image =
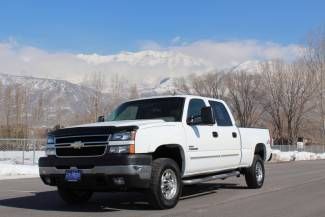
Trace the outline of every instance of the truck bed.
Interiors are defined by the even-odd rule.
[[[270,155],[271,155],[270,138],[269,130],[267,129],[253,128],[238,128],[240,133],[242,149],[242,153],[241,166],[249,166],[252,162],[253,157],[250,155],[254,154],[253,149],[254,149],[256,144],[261,143],[262,143],[266,145],[266,160],[269,159]]]

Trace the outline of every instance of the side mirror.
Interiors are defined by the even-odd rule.
[[[201,111],[200,115],[195,116],[191,117],[187,120],[187,124],[190,125],[211,125],[215,124],[214,114],[212,108],[210,107],[203,107],[201,110]]]
[[[97,122],[104,122],[105,120],[104,116],[100,116],[97,118]]]
[[[198,125],[202,123],[201,118],[200,116],[193,116],[187,119],[187,124],[190,125]]]
[[[215,124],[215,120],[214,115],[212,108],[212,107],[208,106],[210,107],[203,107],[201,110],[201,118],[202,124],[209,125],[211,125]]]

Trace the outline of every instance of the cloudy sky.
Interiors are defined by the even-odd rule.
[[[159,1],[76,1],[40,1],[33,0],[27,1],[5,0],[0,2],[0,73],[27,75],[68,80],[74,82],[79,82],[83,80],[86,74],[97,71],[101,71],[109,75],[118,74],[138,82],[145,76],[148,83],[167,76],[182,76],[192,72],[197,73],[208,71],[215,68],[223,68],[233,66],[247,61],[280,58],[290,61],[300,54],[307,32],[325,23],[324,1],[275,1],[198,1],[194,3],[190,1],[173,1],[169,0]]]

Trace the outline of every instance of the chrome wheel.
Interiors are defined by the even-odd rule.
[[[174,198],[177,192],[178,188],[177,183],[177,178],[175,172],[171,169],[166,169],[163,173],[161,177],[161,192],[163,196],[166,200],[170,200]]]
[[[260,162],[258,161],[257,160],[255,169],[256,179],[258,183],[261,183],[263,180],[263,174],[264,176],[263,172],[263,168]]]

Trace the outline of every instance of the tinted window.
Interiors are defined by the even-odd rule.
[[[105,119],[108,121],[128,120],[147,119],[162,119],[166,121],[173,122],[180,122],[182,118],[183,107],[184,103],[184,98],[178,97],[171,97],[167,98],[161,98],[141,100],[127,102],[121,105]]]
[[[201,113],[201,109],[206,106],[203,100],[199,99],[191,99],[189,103],[188,111],[187,115],[187,119],[192,118],[199,117]]]
[[[209,103],[213,109],[216,121],[219,127],[220,126],[232,126],[232,122],[228,113],[228,112],[223,104],[219,102],[215,101],[209,101]]]

